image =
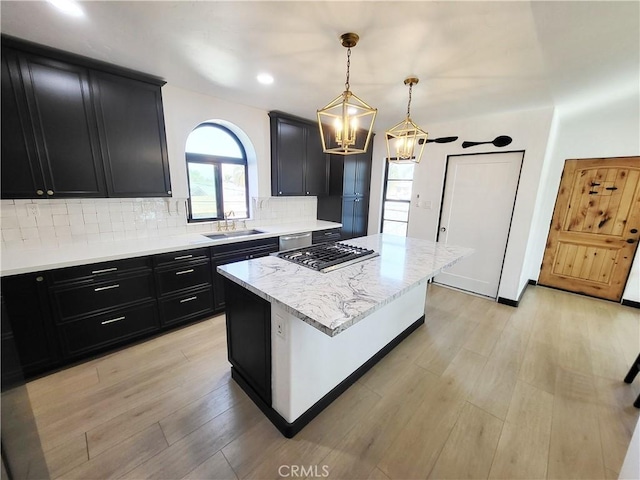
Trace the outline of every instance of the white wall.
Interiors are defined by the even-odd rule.
[[[167,84],[162,90],[173,197],[188,198],[188,193],[184,150],[188,136],[194,128],[202,122],[214,120],[231,128],[239,137],[247,149],[249,168],[249,179],[250,197],[269,197],[271,192],[270,153],[270,133],[268,112],[254,108],[228,102],[224,100],[186,90]]]
[[[532,228],[533,217],[553,114],[553,106],[532,110],[509,112],[487,116],[470,118],[453,122],[426,125],[430,138],[459,135],[458,141],[448,144],[429,143],[426,148],[422,161],[416,168],[409,221],[409,236],[434,240],[436,236],[443,189],[447,155],[521,150],[525,152],[512,223],[498,296],[510,299],[517,300],[528,279],[527,274],[523,273],[525,265],[525,254]],[[369,234],[379,232],[380,224],[382,189],[386,149],[384,141],[377,141],[374,146],[369,227]],[[508,147],[498,148],[488,145],[479,146],[462,149],[462,140],[485,141],[502,134],[511,136],[514,140]],[[417,208],[418,194],[420,202],[431,202],[431,208]],[[478,214],[488,215],[492,212],[482,212],[482,205],[478,205]]]
[[[535,224],[529,243],[526,268],[523,273],[531,279],[537,279],[544,252],[545,245],[565,159],[598,158],[640,155],[640,96],[636,85],[635,89],[611,92],[616,96],[601,98],[593,98],[589,101],[574,105],[559,106],[554,117],[553,128],[542,179],[542,186],[535,214]],[[623,299],[640,302],[640,255],[636,255]]]

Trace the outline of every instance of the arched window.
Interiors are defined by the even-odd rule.
[[[248,218],[248,192],[247,159],[245,149],[236,135],[226,127],[212,123],[204,123],[195,128],[188,137],[186,144],[186,156],[189,192],[189,221],[219,220],[226,218]]]

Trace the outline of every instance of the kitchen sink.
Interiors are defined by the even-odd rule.
[[[253,229],[248,230],[232,231],[225,232],[221,232],[210,234],[203,235],[209,238],[215,240],[217,239],[228,238],[244,236],[248,236],[265,233],[264,231]]]

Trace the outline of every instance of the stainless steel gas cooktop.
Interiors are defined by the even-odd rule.
[[[339,242],[328,242],[284,251],[273,254],[283,259],[324,273],[372,258],[376,257],[380,254],[372,250]]]

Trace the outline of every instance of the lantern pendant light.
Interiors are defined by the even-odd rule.
[[[427,140],[428,133],[418,126],[411,120],[410,109],[412,90],[413,85],[417,84],[419,80],[417,77],[409,77],[404,80],[404,84],[409,86],[409,97],[406,118],[386,132],[386,139],[388,158],[390,162],[410,162],[419,163],[422,157]]]
[[[345,91],[322,109],[317,110],[317,116],[322,143],[323,152],[340,155],[348,155],[366,152],[370,141],[377,111],[359,98],[350,90],[350,64],[351,48],[356,46],[360,36],[354,33],[346,33],[340,36],[342,45],[347,49],[347,69],[345,87]]]

